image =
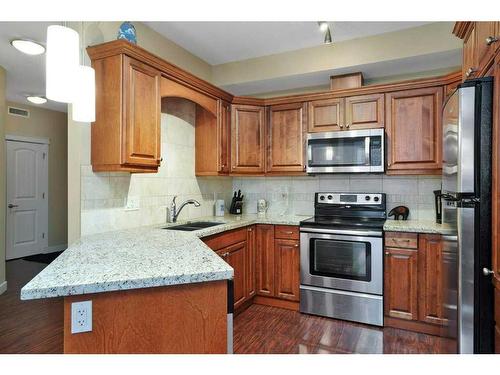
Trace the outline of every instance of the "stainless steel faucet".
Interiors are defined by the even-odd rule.
[[[197,200],[193,199],[189,199],[184,202],[180,205],[179,209],[177,209],[176,202],[177,195],[176,197],[175,195],[171,203],[170,208],[168,211],[167,220],[167,222],[176,222],[177,218],[184,207],[189,204],[193,204],[195,207],[199,207],[201,205]]]

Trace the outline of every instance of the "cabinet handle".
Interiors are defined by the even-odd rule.
[[[343,124],[339,124],[339,126],[342,130],[343,127]]]
[[[488,276],[494,274],[494,271],[491,270],[485,267],[482,270],[484,276]]]
[[[305,170],[306,172],[306,168],[307,168],[305,164],[303,167],[304,172]]]
[[[410,239],[402,239],[392,238],[392,241],[397,242],[401,242],[399,241],[404,242],[405,242],[409,243],[410,241]]]
[[[467,70],[466,75],[466,77],[472,76],[470,75],[476,71],[477,70],[471,67]]]
[[[350,124],[348,122],[346,125],[346,128],[349,128],[350,126]]]
[[[252,228],[250,228],[249,227],[248,232],[252,232]]]
[[[285,231],[282,233],[289,234],[293,234],[293,231]]]
[[[499,39],[499,38],[492,36],[488,36],[485,40],[485,41],[488,46],[498,41]]]
[[[299,247],[299,244],[295,244],[294,247],[297,247],[295,248]]]
[[[387,256],[391,254],[389,252],[385,252],[386,257]]]
[[[220,256],[223,258],[227,257],[229,254],[229,252],[225,252],[227,253],[224,253]]]

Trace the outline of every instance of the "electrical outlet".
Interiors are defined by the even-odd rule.
[[[83,301],[81,302],[76,302],[71,304],[71,332],[72,334],[92,331],[92,301]]]
[[[139,196],[131,196],[127,198],[125,210],[129,211],[132,210],[138,210],[140,207],[140,200]]]

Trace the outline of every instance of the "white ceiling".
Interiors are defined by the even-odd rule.
[[[10,44],[11,40],[17,38],[26,38],[39,42],[44,45],[46,44],[46,31],[47,27],[56,22],[0,22],[0,65],[6,69],[7,73],[7,83],[6,92],[7,100],[24,104],[33,105],[26,100],[26,95],[45,95],[45,54],[36,56],[32,56],[24,54],[13,48]],[[40,107],[66,112],[68,108],[66,104],[54,102],[49,100],[47,103],[40,105]]]
[[[316,22],[144,22],[161,34],[210,64],[214,65],[268,55],[310,47],[318,46],[323,43],[324,34],[320,31]],[[346,40],[369,36],[420,26],[430,22],[329,22],[332,34],[333,42]]]

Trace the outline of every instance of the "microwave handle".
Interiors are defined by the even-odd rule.
[[[369,136],[365,137],[365,165],[369,166],[370,164],[370,143],[371,141]]]

